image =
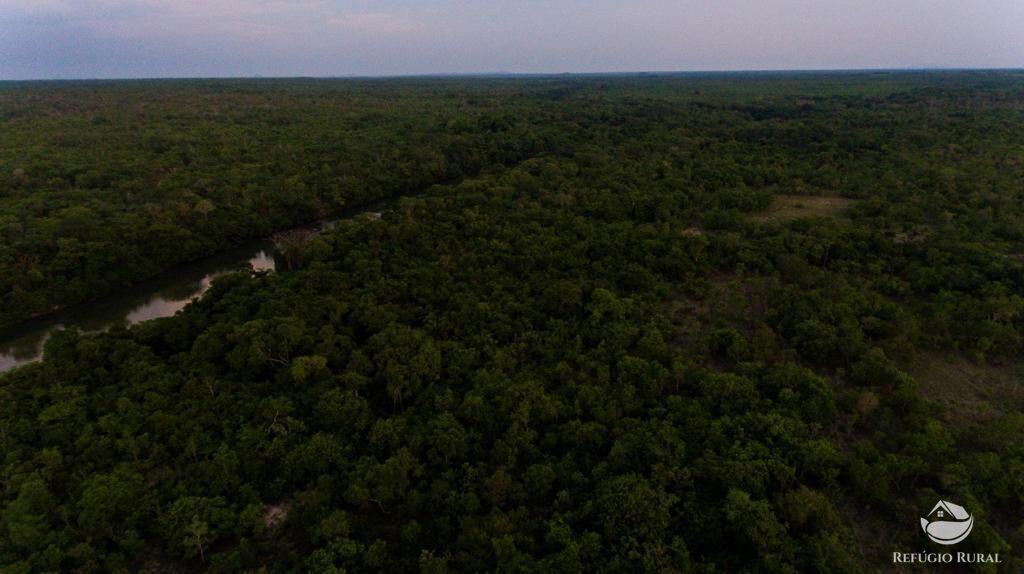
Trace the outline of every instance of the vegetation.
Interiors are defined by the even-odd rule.
[[[1,139],[0,164],[0,325],[101,296],[182,263],[221,251],[249,239],[330,216],[345,209],[457,179],[491,165],[512,164],[541,151],[543,127],[548,121],[543,108],[518,106],[508,89],[495,98],[467,95],[457,87],[424,83],[392,89],[373,84],[328,82],[138,82],[117,83],[10,84],[0,89]]]
[[[289,246],[288,265],[277,272],[227,275],[179,315],[97,335],[62,330],[47,341],[45,361],[0,375],[0,564],[5,571],[420,572],[857,572],[891,568],[891,552],[933,549],[917,521],[941,497],[966,506],[977,519],[972,535],[957,550],[1000,554],[1002,565],[977,565],[979,572],[1024,569],[1024,409],[1021,392],[970,395],[994,405],[981,416],[963,416],[949,400],[931,401],[918,378],[941,360],[976,371],[1020,372],[1024,311],[1024,74],[1002,73],[682,76],[386,81],[266,81],[18,85],[1,89],[0,256],[8,321],[91,296],[235,241],[373,199],[430,189],[397,202],[378,219],[360,218]]]

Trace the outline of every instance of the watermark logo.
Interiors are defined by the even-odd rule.
[[[968,537],[974,525],[974,517],[963,507],[947,501],[940,500],[925,517],[920,518],[921,527],[926,534],[933,542],[944,545],[952,545],[961,542]]]
[[[938,544],[948,546],[962,542],[967,538],[973,529],[975,517],[963,507],[948,501],[940,500],[925,517],[920,517],[920,526],[929,539]],[[966,552],[946,552],[930,550],[923,550],[916,552],[892,552],[892,560],[893,564],[1002,564],[999,553]]]

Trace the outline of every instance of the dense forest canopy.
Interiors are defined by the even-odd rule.
[[[478,572],[854,572],[892,569],[892,552],[934,551],[918,521],[940,498],[961,504],[975,516],[974,531],[956,550],[1000,555],[1001,563],[972,566],[986,573],[1024,569],[1024,363],[1024,72],[939,72],[351,80],[273,80],[32,83],[0,86],[0,324],[79,303],[240,242],[375,200],[396,198],[380,220],[354,219],[289,247],[288,264],[274,272],[230,273],[178,315],[95,336],[62,330],[47,341],[45,361],[0,375],[0,567],[5,572]]]

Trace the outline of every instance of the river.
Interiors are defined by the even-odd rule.
[[[102,332],[116,325],[133,325],[143,321],[172,316],[208,289],[213,278],[220,274],[250,268],[256,271],[271,271],[275,269],[274,248],[270,240],[262,239],[253,241],[211,257],[177,267],[156,277],[91,303],[74,306],[40,318],[30,320],[0,331],[0,373],[41,359],[45,342],[49,335],[57,329],[76,327],[84,332]],[[368,209],[347,216],[343,219],[363,216],[380,216],[377,212]],[[319,231],[334,226],[339,220],[333,220],[305,230]]]

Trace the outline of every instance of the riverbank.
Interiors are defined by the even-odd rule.
[[[214,255],[173,267],[157,275],[115,292],[88,302],[68,306],[0,328],[0,373],[41,359],[46,339],[55,330],[74,327],[90,333],[103,332],[117,325],[131,326],[141,322],[171,316],[205,293],[216,276],[248,268],[254,271],[272,271],[277,268],[275,247],[272,237],[251,240]],[[382,212],[403,197],[418,197],[424,192],[375,202],[349,210],[336,218],[326,219],[274,233],[300,232],[316,234],[334,227],[338,222],[362,217],[379,218]]]

